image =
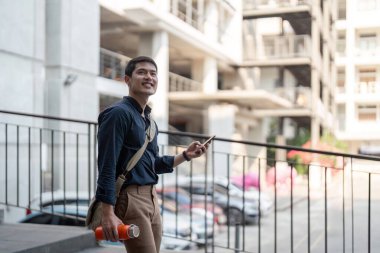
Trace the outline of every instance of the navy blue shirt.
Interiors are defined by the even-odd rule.
[[[114,104],[99,114],[98,121],[99,126],[98,133],[98,170],[99,174],[97,182],[96,199],[102,202],[114,205],[116,201],[115,194],[115,183],[116,179],[125,169],[128,162],[132,157],[143,145],[145,141],[146,131],[150,124],[149,120],[151,109],[148,105],[144,111],[145,117],[142,117],[142,109],[136,100],[131,97],[124,97],[122,100]],[[173,172],[174,156],[159,156],[159,149],[157,143],[157,132],[152,142],[148,143],[146,150],[134,168],[128,173],[124,187],[128,185],[153,185],[158,183],[158,174]]]

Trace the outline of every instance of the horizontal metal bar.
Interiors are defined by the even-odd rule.
[[[315,153],[320,154],[346,157],[358,159],[362,159],[376,161],[380,161],[380,157],[371,156],[365,155],[361,155],[345,153],[336,152],[328,151],[323,151],[319,150],[302,148],[293,146],[284,145],[280,145],[269,143],[264,143],[248,141],[237,140],[222,138],[215,137],[213,141],[220,141],[236,143],[270,148],[275,148],[289,150],[293,150],[311,153]],[[198,134],[185,132],[165,131],[158,131],[161,133],[172,135],[183,136],[187,137],[204,138],[208,138],[208,135]]]
[[[97,122],[92,121],[88,121],[72,119],[60,117],[50,116],[43,115],[37,114],[26,113],[11,111],[4,110],[0,110],[0,113],[11,114],[15,115],[32,117],[36,118],[47,119],[64,121],[71,122],[80,123],[93,124],[97,124]]]

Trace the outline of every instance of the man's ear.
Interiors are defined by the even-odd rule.
[[[124,79],[126,84],[129,86],[130,77],[126,75],[125,75]]]

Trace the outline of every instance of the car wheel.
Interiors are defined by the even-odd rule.
[[[230,225],[242,224],[243,222],[243,216],[242,212],[238,209],[234,208],[229,208],[227,211],[227,223]]]

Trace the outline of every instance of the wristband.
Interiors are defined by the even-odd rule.
[[[184,158],[186,161],[190,161],[191,160],[186,153],[186,151],[183,151],[182,154]]]

